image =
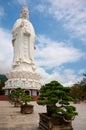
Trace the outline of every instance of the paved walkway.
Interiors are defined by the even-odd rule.
[[[38,129],[39,121],[39,117],[38,113],[43,112],[47,111],[46,110],[45,107],[41,106],[39,106],[35,103],[37,102],[33,102],[29,103],[34,105],[34,113],[32,114],[21,114],[20,112],[20,108],[16,108],[7,101],[0,101],[0,130],[40,130]],[[74,129],[72,130],[86,130],[86,103],[80,103],[82,104],[77,104],[75,105],[77,108],[78,113],[79,111],[79,116],[77,116],[73,122],[73,127]]]

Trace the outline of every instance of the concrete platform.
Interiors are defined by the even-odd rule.
[[[32,114],[21,114],[20,112],[20,108],[16,108],[7,101],[0,101],[0,130],[39,130],[38,125],[39,127],[39,114],[37,113],[46,112],[46,109],[44,105],[44,107],[42,106],[37,105],[37,103],[35,102],[31,102],[29,103],[34,105],[34,113]],[[79,114],[79,116],[77,116],[73,122],[73,130],[86,130],[86,103],[82,103],[78,104],[75,104],[73,105],[77,107],[77,110]]]

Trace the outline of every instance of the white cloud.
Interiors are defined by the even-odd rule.
[[[40,12],[44,12],[46,8],[46,7],[40,4],[41,5],[39,5],[34,8]]]
[[[4,73],[10,70],[11,69],[12,57],[12,50],[11,39],[11,35],[8,31],[1,28],[0,29],[0,73]]]
[[[40,67],[41,68],[38,68],[36,72],[39,74],[40,74],[41,78],[41,83],[44,84],[49,83],[51,81],[55,80],[59,82],[65,86],[71,86],[75,83],[76,83],[82,79],[82,77],[75,73],[75,71],[71,69],[63,69],[61,70],[57,69],[59,70],[54,70],[51,74],[47,73],[45,69],[44,71],[44,69]]]
[[[79,75],[81,72],[76,73],[74,70],[70,69],[63,69],[65,68],[61,66],[65,63],[73,62],[77,62],[83,55],[84,57],[84,53],[77,49],[73,47],[68,45],[66,42],[62,42],[54,41],[42,35],[39,35],[37,39],[38,45],[37,43],[36,56],[35,54],[36,58],[36,62],[37,66],[39,66],[37,70],[37,74],[38,72],[41,76],[42,77],[41,82],[43,84],[47,83],[53,80],[56,80],[63,84],[63,85],[68,86],[69,86],[75,83],[76,82],[77,82],[82,78],[80,77],[79,76]],[[49,70],[53,69],[52,73],[49,74],[47,71],[47,70],[51,71]]]
[[[36,54],[35,53],[37,65],[45,67],[47,69],[49,69],[54,68],[61,65],[65,63],[74,62],[78,61],[84,54],[79,50],[71,46],[67,46],[69,45],[65,42],[62,42],[54,41],[50,39],[45,37],[45,36],[40,35],[38,38],[38,40],[39,44],[37,45]]]
[[[39,69],[38,67],[36,71],[41,77],[41,83],[43,84],[48,83],[53,80],[59,80],[57,81],[61,82],[61,78],[58,72],[57,73],[53,73],[51,74],[47,73],[45,69],[41,67],[39,67]]]
[[[79,37],[81,40],[86,41],[86,30],[85,32],[86,28],[86,1],[84,0],[53,0],[55,1],[51,0],[48,0],[48,3],[50,4],[43,5],[45,4],[40,5],[42,4],[38,5],[38,11],[42,12],[43,10],[42,11],[40,10],[39,9],[40,6],[42,9],[47,8],[43,11],[46,12],[43,14],[47,14],[45,13],[52,15],[52,17],[54,17],[58,22],[58,20],[61,21],[62,19],[63,23],[63,26],[70,31],[70,35],[73,37]]]

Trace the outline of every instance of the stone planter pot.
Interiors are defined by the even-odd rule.
[[[40,113],[39,115],[40,119],[39,126],[40,130],[73,130],[72,125],[72,120],[71,122],[67,122],[65,121],[61,118],[55,118],[57,119],[49,117],[44,113]]]
[[[33,112],[33,105],[27,104],[29,105],[21,105],[21,113],[26,114],[34,113]]]

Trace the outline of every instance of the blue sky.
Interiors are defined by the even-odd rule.
[[[11,71],[12,67],[13,51],[11,40],[12,40],[12,34],[11,34],[13,26],[15,22],[20,16],[20,12],[24,4],[27,4],[29,9],[30,15],[30,20],[32,23],[34,27],[36,35],[36,42],[35,61],[37,69],[36,72],[40,74],[42,78],[41,82],[44,83],[48,82],[52,80],[57,80],[63,84],[67,86],[73,84],[77,82],[82,78],[84,72],[85,74],[86,72],[86,0],[9,0],[3,1],[5,0],[0,0],[0,73],[5,73]]]

